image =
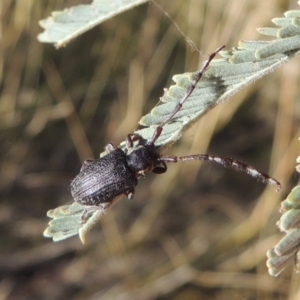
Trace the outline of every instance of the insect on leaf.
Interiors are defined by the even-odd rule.
[[[274,41],[240,41],[237,47],[220,52],[221,58],[212,60],[209,68],[179,112],[164,126],[161,134],[155,144],[161,153],[181,137],[183,132],[201,117],[214,107],[222,103],[243,88],[279,67],[299,53],[300,49],[299,23],[300,11],[293,10],[285,13],[285,17],[273,20],[275,24],[281,26],[276,28],[260,28],[259,31],[264,34],[276,37]],[[158,105],[154,108],[140,120],[139,124],[145,127],[133,133],[142,137],[144,143],[151,140],[156,127],[170,115],[175,107],[192,83],[197,72],[174,75],[173,79],[175,84],[165,91]],[[44,234],[54,240],[61,240],[79,233],[83,242],[87,233],[102,215],[101,211],[94,211],[87,216],[87,223],[80,224],[80,216],[86,207],[77,204],[63,206],[64,213],[54,210],[48,215],[53,219]],[[120,144],[120,148],[125,149],[125,142]],[[78,222],[74,221],[77,217]]]

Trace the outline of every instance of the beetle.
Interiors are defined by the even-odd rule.
[[[160,155],[155,145],[155,143],[162,133],[164,126],[172,120],[192,93],[213,59],[225,46],[222,46],[212,53],[196,75],[194,81],[188,88],[186,93],[178,103],[168,117],[159,125],[156,128],[151,139],[145,144],[139,144],[134,147],[134,142],[142,139],[134,134],[129,134],[126,139],[126,152],[110,143],[105,148],[107,155],[101,158],[94,160],[85,160],[79,173],[71,183],[71,193],[74,200],[85,207],[80,220],[83,222],[87,212],[95,210],[100,210],[105,211],[117,201],[124,193],[130,199],[134,198],[135,188],[140,177],[144,177],[150,172],[157,174],[161,174],[167,171],[167,162],[175,163],[180,161],[199,160],[204,160],[216,162],[226,167],[232,167],[237,170],[242,171],[260,180],[277,185],[277,191],[282,187],[277,180],[249,165],[232,159],[205,154],[199,154],[179,157],[175,156],[168,156]]]

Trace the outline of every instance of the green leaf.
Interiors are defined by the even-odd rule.
[[[285,200],[281,202],[281,207],[280,212],[283,213],[280,219],[277,223],[277,225],[281,231],[285,233],[285,235],[272,249],[268,250],[267,255],[268,258],[267,263],[268,271],[271,276],[278,276],[286,267],[292,263],[294,263],[294,267],[297,272],[300,272],[300,254],[299,250],[300,230],[300,185],[293,188]],[[297,165],[296,170],[300,173],[299,163],[300,161],[300,155],[296,160]]]
[[[78,234],[83,244],[84,244],[86,239],[86,235],[95,224],[98,223],[104,211],[100,210],[93,211],[86,214],[84,224],[81,220],[81,217],[85,209],[85,207],[75,202],[74,203],[61,206],[55,209],[47,211],[47,216],[52,219],[43,234],[46,237],[52,238],[54,242],[55,241],[60,241]]]
[[[75,6],[62,11],[52,12],[51,16],[46,19],[40,21],[40,26],[44,29],[44,32],[38,35],[38,41],[46,43],[55,43],[56,49],[64,46],[72,40],[80,35],[114,16],[143,3],[147,2],[149,0],[94,0],[92,4]]]

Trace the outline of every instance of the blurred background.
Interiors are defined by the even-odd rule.
[[[279,204],[299,179],[295,171],[295,160],[299,152],[299,58],[294,59],[283,67],[252,85],[221,106],[212,110],[184,134],[183,138],[167,154],[182,155],[205,153],[231,157],[247,162],[281,181],[284,188],[277,194],[274,186],[267,186],[244,174],[210,163],[190,163],[169,165],[169,170],[165,175],[156,176],[151,174],[140,182],[134,199],[130,201],[125,198],[116,205],[89,234],[84,246],[77,237],[56,243],[42,236],[48,222],[47,211],[61,205],[72,202],[69,186],[85,159],[98,156],[108,142],[119,143],[138,126],[138,120],[155,105],[163,94],[163,88],[171,85],[173,74],[197,70],[200,64],[219,46],[225,44],[228,49],[237,45],[239,40],[269,40],[257,33],[256,27],[273,26],[271,19],[282,15],[287,10],[299,8],[295,0],[236,1],[220,0],[156,0],[202,52],[194,51],[176,27],[156,5],[148,3],[126,12],[104,23],[76,39],[64,48],[57,50],[52,45],[39,43],[36,37],[42,30],[37,23],[54,11],[89,1],[1,1],[0,88],[0,139],[1,143],[0,166],[0,220],[1,224],[0,299],[236,299],[300,299],[300,278],[290,266],[278,279],[268,276],[265,253],[282,237],[275,224],[279,217]]]

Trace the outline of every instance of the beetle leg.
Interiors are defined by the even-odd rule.
[[[105,150],[107,153],[111,153],[113,151],[117,149],[117,148],[114,144],[110,143],[106,145]]]
[[[144,179],[146,175],[146,171],[144,170],[142,170],[137,173],[138,178],[143,177]]]
[[[102,211],[102,213],[105,213],[108,209],[113,203],[111,202],[107,202],[109,203],[102,203],[98,206],[86,206],[82,213],[81,218],[81,224],[84,224],[85,222],[86,216],[89,212],[96,211]]]
[[[133,134],[129,134],[126,139],[125,141],[126,143],[126,148],[129,149],[134,147],[134,142],[141,139],[141,137],[137,135]]]
[[[81,171],[83,171],[88,165],[94,161],[94,159],[88,159],[83,162],[80,172]]]
[[[165,162],[164,161],[160,162],[162,163],[162,166],[158,166],[153,169],[152,172],[156,174],[162,174],[166,172],[167,170],[167,166]]]
[[[135,191],[134,187],[131,191],[128,191],[124,193],[127,197],[130,201],[134,196],[135,192]]]

